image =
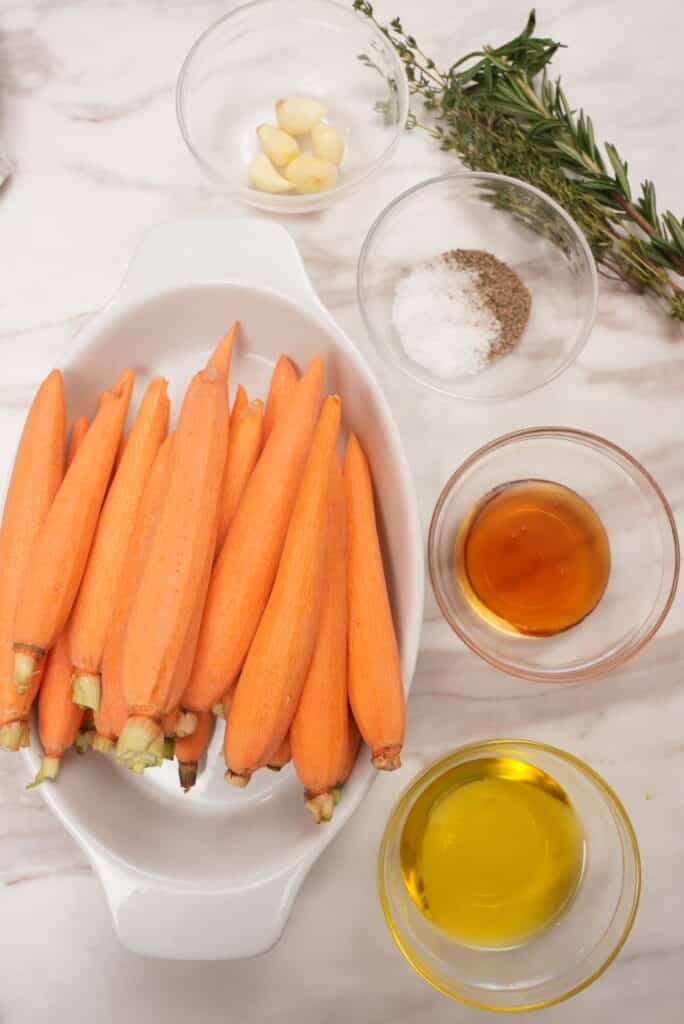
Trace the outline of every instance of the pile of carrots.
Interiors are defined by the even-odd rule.
[[[65,468],[66,409],[61,373],[53,370],[35,395],[19,444],[0,529],[0,746],[12,751],[29,744],[29,710],[36,699],[43,760],[34,784],[57,777],[62,756],[70,748],[116,751],[117,762],[139,773],[175,754],[184,790],[193,786],[217,716],[226,719],[224,747],[227,781],[244,787],[256,770],[293,763],[316,821],[330,820],[341,785],[350,774],[363,738],[378,769],[398,768],[404,733],[404,700],[398,652],[377,532],[372,481],[367,459],[355,435],[350,435],[340,459],[341,398],[323,394],[324,362],[315,357],[301,376],[285,355],[276,363],[266,404],[249,398],[241,385],[229,408],[229,369],[239,326],[235,323],[186,390],[175,431],[168,433],[170,406],[163,378],[149,383],[128,436],[123,435],[135,377],[126,369],[112,389],[101,394],[91,424],[84,416],[74,420]]]

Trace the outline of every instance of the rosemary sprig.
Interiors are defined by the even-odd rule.
[[[499,47],[486,46],[462,57],[442,72],[395,17],[387,26],[376,21],[371,2],[354,0],[354,8],[370,18],[394,45],[405,66],[412,93],[420,97],[431,118],[427,125],[412,114],[410,124],[428,131],[445,150],[455,151],[470,169],[502,173],[525,180],[546,192],[570,214],[582,229],[602,270],[641,291],[650,290],[665,304],[674,318],[684,322],[684,288],[679,277],[684,274],[684,222],[671,211],[658,212],[654,182],[644,181],[637,196],[633,195],[626,162],[612,143],[597,144],[592,120],[581,110],[572,109],[559,81],[548,78],[548,66],[561,43],[535,36],[536,16],[533,10],[522,33]]]

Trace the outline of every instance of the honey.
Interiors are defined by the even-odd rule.
[[[573,490],[553,481],[529,479],[516,481],[500,486],[475,505],[462,524],[455,544],[455,570],[463,591],[470,604],[486,621],[507,632],[532,636],[549,636],[570,628],[580,622],[596,607],[606,588],[610,572],[610,548],[605,528],[591,505]]]
[[[402,878],[414,903],[430,922],[461,944],[485,949],[510,948],[524,943],[548,927],[567,908],[581,880],[584,863],[584,840],[580,821],[563,787],[543,770],[515,757],[477,758],[448,770],[423,792],[410,811],[401,836],[400,855]]]

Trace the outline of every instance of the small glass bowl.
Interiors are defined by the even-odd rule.
[[[388,820],[379,853],[378,876],[380,902],[392,937],[408,962],[427,981],[445,995],[478,1008],[504,1012],[517,1012],[543,1008],[571,997],[597,979],[616,957],[632,929],[639,901],[641,872],[638,844],[627,813],[615,793],[592,769],[568,753],[546,745],[528,741],[501,739],[463,746],[418,776],[399,799]],[[544,931],[518,947],[503,949],[482,949],[461,945],[435,926],[417,909],[404,883],[400,865],[401,836],[408,814],[424,790],[443,774],[468,760],[512,756],[546,771],[563,787],[576,811],[584,831],[585,853],[584,871],[574,897],[562,914]]]
[[[190,49],[178,77],[176,100],[178,121],[183,138],[202,169],[223,189],[252,206],[278,213],[299,213],[322,209],[356,188],[390,158],[405,127],[409,104],[408,85],[402,62],[385,36],[366,17],[332,0],[257,0],[238,6],[209,26]],[[262,123],[275,123],[275,102],[293,94],[322,100],[328,109],[326,117],[339,128],[345,138],[345,154],[337,187],[314,195],[285,195],[264,193],[248,185],[248,166],[259,150],[256,129]],[[358,59],[364,53],[371,65]]]
[[[475,452],[455,472],[444,487],[433,514],[428,537],[428,565],[435,597],[446,620],[467,646],[493,666],[518,677],[547,682],[564,682],[599,676],[630,659],[654,636],[666,617],[675,596],[679,574],[680,555],[677,529],[669,503],[655,480],[630,454],[602,438],[582,431],[563,428],[533,428],[505,435]],[[569,487],[590,503],[606,528],[611,552],[611,568],[607,588],[595,609],[578,625],[549,637],[530,637],[506,633],[487,622],[470,606],[454,570],[454,552],[459,526],[472,507],[496,487],[509,482],[543,478]]]
[[[516,179],[489,173],[456,173],[428,180],[401,194],[380,214],[368,233],[360,255],[357,274],[358,300],[366,328],[380,355],[416,381],[435,390],[459,398],[483,401],[504,400],[530,392],[556,378],[577,358],[591,331],[597,310],[598,284],[594,259],[582,232],[562,208],[539,190]],[[530,318],[522,335],[513,348],[475,375],[439,376],[411,359],[403,348],[392,318],[395,286],[416,265],[454,249],[485,250],[512,267],[532,295]]]

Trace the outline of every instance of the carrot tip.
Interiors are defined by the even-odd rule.
[[[164,735],[158,722],[142,716],[132,716],[127,719],[118,741],[117,748],[117,758],[119,762],[137,773],[143,772],[146,767],[160,766],[163,760],[164,742]]]
[[[101,689],[100,674],[76,673],[73,678],[72,687],[72,699],[74,703],[84,708],[91,708],[98,711],[100,707]]]
[[[305,792],[305,806],[311,813],[318,824],[332,820],[335,801],[333,793],[329,792],[315,795],[311,795]]]
[[[212,712],[216,718],[225,718],[225,712],[223,702],[222,700],[215,703],[212,707]]]
[[[179,781],[181,786],[186,793],[195,785],[198,771],[198,761],[191,761],[183,762],[179,761],[178,765]]]
[[[165,737],[170,738],[174,737],[176,734],[176,730],[180,712],[176,709],[162,716],[162,726]]]
[[[395,746],[382,749],[374,753],[371,759],[373,766],[379,770],[388,771],[396,770],[401,767],[400,747]]]
[[[225,774],[225,779],[232,785],[238,788],[243,788],[247,786],[252,775],[242,775],[235,773],[228,769]]]
[[[38,663],[40,659],[38,653],[31,653],[24,651],[16,651],[14,659],[14,681],[18,693],[23,694],[27,692],[29,688],[34,675],[37,670]]]
[[[0,726],[0,748],[12,752],[16,752],[23,746],[28,746],[28,723],[20,720],[16,720]],[[24,735],[27,739],[24,743]]]
[[[194,733],[197,726],[197,713],[190,711],[184,711],[179,716],[176,725],[176,737],[181,738],[188,737]]]
[[[92,738],[92,750],[102,753],[109,753],[114,749],[115,745],[114,741],[111,738],[97,734]]]
[[[163,758],[166,760],[173,760],[175,756],[175,739],[172,737],[164,737]]]
[[[26,786],[28,790],[36,787],[46,780],[56,780],[58,776],[60,767],[60,758],[44,756],[42,760],[41,766],[35,777],[34,781]]]

